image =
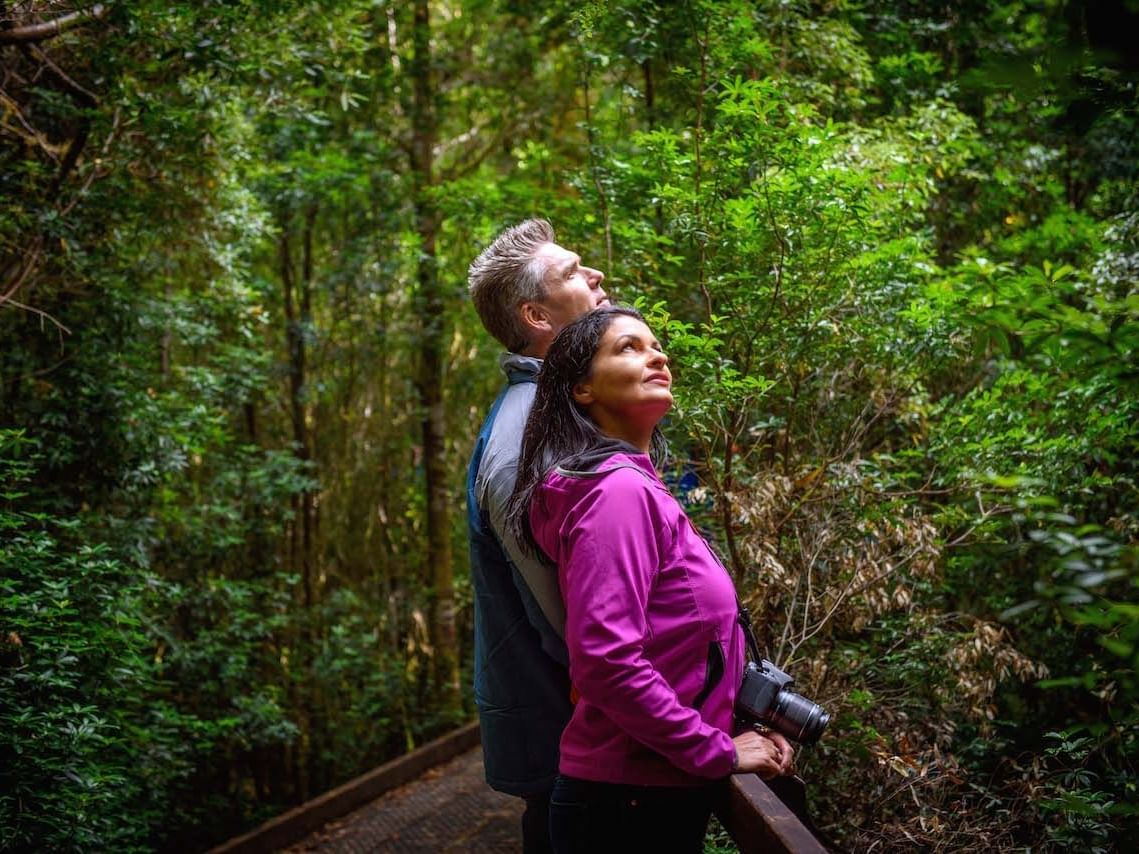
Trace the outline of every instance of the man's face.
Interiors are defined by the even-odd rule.
[[[546,262],[546,297],[538,303],[544,310],[554,335],[575,319],[609,302],[606,292],[600,287],[605,275],[601,271],[582,265],[580,256],[553,243],[543,245],[535,254],[536,258]]]

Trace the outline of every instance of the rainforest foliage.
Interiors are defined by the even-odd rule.
[[[699,477],[684,499],[722,553],[760,628],[760,642],[835,719],[821,744],[799,757],[820,827],[848,850],[1112,850],[1139,831],[1139,516],[1139,115],[1135,1],[629,0],[529,3],[512,0],[10,0],[0,3],[0,850],[201,850],[470,719],[471,608],[462,502],[465,459],[499,381],[496,346],[478,323],[465,292],[466,265],[501,228],[534,214],[552,220],[560,241],[605,271],[612,296],[644,307],[673,359],[679,404],[667,424],[676,467]]]

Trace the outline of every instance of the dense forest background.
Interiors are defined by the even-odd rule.
[[[494,345],[465,298],[466,265],[501,228],[535,214],[552,220],[561,242],[604,271],[615,299],[643,304],[674,361],[679,406],[667,426],[676,462],[701,478],[685,500],[722,551],[759,623],[762,643],[835,718],[822,743],[799,759],[821,827],[849,850],[1112,850],[1139,831],[1139,560],[1139,193],[1139,2],[1080,0],[708,0],[521,3],[517,0],[7,0],[0,16],[0,850],[203,849],[469,719],[471,611],[461,484],[476,429],[500,382]]]

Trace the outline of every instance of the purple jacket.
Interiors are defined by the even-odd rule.
[[[560,772],[582,779],[639,785],[691,785],[730,775],[734,753],[731,737],[734,703],[744,668],[745,646],[731,577],[658,477],[647,455],[616,453],[592,471],[576,472],[559,468],[549,474],[535,494],[529,517],[537,544],[556,562],[567,611],[566,628],[571,680],[580,697],[561,740]]]

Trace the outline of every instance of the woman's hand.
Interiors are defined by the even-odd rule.
[[[794,752],[788,741],[778,733],[770,732],[762,735],[750,730],[736,736],[733,740],[737,757],[736,771],[741,773],[754,772],[764,779],[770,779],[776,776],[789,773],[792,769]]]

